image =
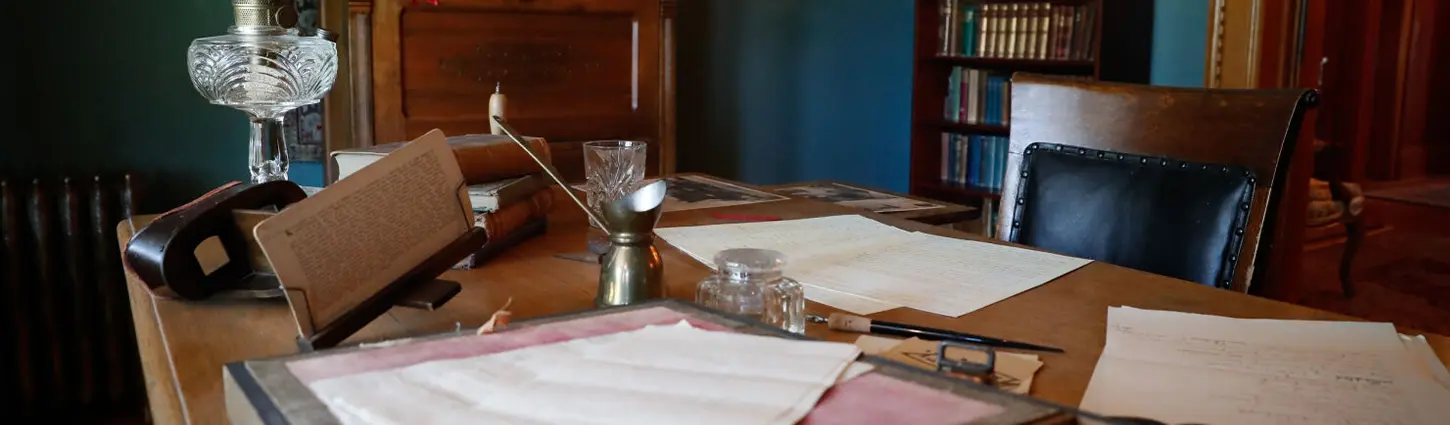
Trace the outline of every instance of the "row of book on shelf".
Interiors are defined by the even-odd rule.
[[[944,118],[949,122],[1004,126],[1008,124],[1010,113],[1010,75],[1006,73],[959,67],[954,67],[949,74]]]
[[[1097,20],[1095,7],[1090,4],[1069,5],[1044,2],[1034,3],[1005,3],[995,4],[969,0],[942,0],[940,17],[941,55],[992,58],[1044,60],[1092,60],[1095,28]]]
[[[982,188],[994,193],[1000,192],[1004,178],[1008,149],[1009,137],[999,136],[947,133],[942,134],[941,177],[942,183],[949,186]]]

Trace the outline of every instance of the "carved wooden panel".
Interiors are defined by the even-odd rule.
[[[522,133],[549,139],[557,167],[571,178],[582,178],[582,156],[579,144],[587,140],[628,139],[649,142],[651,174],[669,173],[673,167],[672,114],[663,106],[673,94],[673,84],[665,79],[666,51],[664,19],[669,10],[657,0],[457,0],[440,2],[439,7],[423,2],[416,6],[406,0],[380,0],[374,4],[374,59],[375,133],[378,143],[411,139],[437,127],[448,134],[488,133],[488,99],[498,84],[509,99],[506,116]]]

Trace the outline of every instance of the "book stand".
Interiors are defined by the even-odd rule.
[[[162,215],[128,241],[123,257],[126,267],[138,275],[153,294],[199,302],[214,300],[275,300],[284,296],[303,300],[303,311],[294,308],[297,317],[311,316],[305,313],[306,294],[301,291],[283,288],[264,255],[255,249],[256,242],[250,229],[289,205],[303,200],[306,196],[294,182],[278,181],[258,184],[233,184],[224,186],[184,206]],[[461,284],[436,278],[486,243],[487,235],[483,228],[474,227],[444,248],[333,321],[319,327],[312,334],[295,338],[301,352],[334,347],[394,306],[431,310],[439,308],[461,291]],[[199,264],[197,251],[204,241],[216,237],[225,253],[224,264],[209,273]]]
[[[446,247],[386,286],[330,323],[324,324],[309,336],[298,336],[297,341],[299,351],[304,353],[334,347],[395,306],[433,310],[439,308],[461,291],[461,284],[436,278],[486,243],[487,235],[484,229],[475,227],[471,231],[460,236]],[[301,293],[294,292],[292,296],[297,296]]]

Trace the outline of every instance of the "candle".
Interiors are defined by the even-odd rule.
[[[497,116],[506,119],[505,110],[507,102],[506,96],[501,93],[501,82],[498,82],[494,93],[490,96],[488,109],[490,116]],[[492,134],[500,135],[504,134],[500,125],[494,121],[490,119],[490,129]]]

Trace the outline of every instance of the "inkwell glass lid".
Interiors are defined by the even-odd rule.
[[[736,248],[720,251],[715,255],[714,260],[718,274],[731,280],[774,280],[781,277],[787,264],[785,254],[774,250],[751,248]]]

